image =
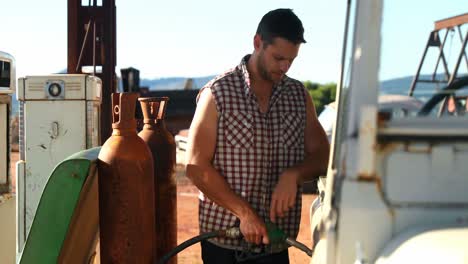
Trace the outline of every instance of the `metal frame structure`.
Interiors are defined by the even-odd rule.
[[[460,15],[437,21],[434,24],[434,29],[430,34],[424,51],[415,76],[411,84],[409,92],[409,96],[413,96],[414,90],[418,82],[435,83],[441,83],[449,86],[458,76],[458,71],[463,58],[464,56],[467,67],[468,67],[468,58],[465,52],[468,40],[468,31],[466,32],[464,38],[461,27],[468,22],[468,13]],[[446,58],[444,54],[444,49],[449,32],[454,31],[458,29],[459,36],[462,43],[461,49],[457,58],[457,61],[452,72],[449,71]],[[439,48],[439,55],[431,79],[420,79],[420,73],[426,57],[428,50],[431,47]],[[439,65],[441,61],[444,68],[445,80],[439,80],[436,78]],[[445,30],[445,34],[443,40],[440,39],[439,32]]]
[[[101,135],[101,143],[105,141],[111,134],[111,94],[116,91],[117,84],[115,71],[116,61],[116,11],[115,0],[68,0],[68,73],[91,73],[98,76],[103,81],[102,94]],[[91,67],[91,72],[88,71]]]

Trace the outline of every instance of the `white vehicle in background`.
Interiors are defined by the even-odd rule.
[[[378,108],[379,112],[383,113],[387,113],[388,117],[390,118],[410,116],[415,116],[422,107],[424,103],[417,98],[404,95],[392,94],[387,95],[380,95],[378,98]],[[332,135],[334,124],[336,118],[337,108],[336,102],[333,102],[327,105],[326,105],[322,112],[319,114],[318,119],[325,131],[330,142]]]
[[[331,154],[327,176],[318,180],[319,196],[311,207],[311,226],[314,242],[314,252],[311,263],[468,263],[468,115],[464,115],[467,109],[468,71],[468,59],[466,53],[468,37],[468,13],[458,15],[468,10],[467,1],[415,1],[349,0],[348,5],[340,82],[338,83],[336,116],[331,144]],[[413,75],[420,56],[424,54],[422,61],[428,61],[427,47],[436,47],[437,52],[432,54],[433,62],[429,68],[432,87],[420,88],[411,92],[410,96],[417,96],[423,103],[416,115],[389,115],[382,112],[384,102],[380,100],[380,83],[392,74]],[[421,82],[418,78],[428,72],[421,62],[415,80]],[[454,108],[459,111],[456,115],[449,114]],[[426,51],[420,50],[427,43]]]
[[[336,102],[332,102],[332,103],[325,105],[324,109],[319,113],[318,119],[326,134],[329,141],[330,143],[332,135],[334,126],[334,125],[336,118],[337,109],[336,108]]]

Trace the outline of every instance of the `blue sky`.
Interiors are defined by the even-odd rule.
[[[344,1],[333,0],[327,1],[247,0],[225,1],[206,0],[194,1],[173,0],[169,1],[135,0],[117,0],[117,63],[116,72],[120,74],[120,68],[132,66],[139,69],[141,77],[148,78],[183,76],[197,77],[221,73],[239,63],[242,56],[253,51],[253,37],[259,21],[264,14],[270,10],[282,7],[292,8],[303,21],[307,43],[301,48],[300,53],[288,74],[302,80],[313,80],[321,82],[337,81],[344,20]],[[1,0],[1,20],[6,23],[0,27],[0,49],[13,55],[17,62],[17,76],[54,73],[67,67],[67,0],[45,0],[41,1],[19,0],[11,1]]]
[[[397,77],[413,75],[415,74],[420,61],[430,33],[434,28],[434,22],[468,12],[468,0],[448,0],[444,1],[428,0],[389,0],[384,5],[384,15],[382,29],[382,53],[380,71],[380,78],[383,80]],[[447,38],[446,45],[444,51],[449,67],[449,71],[452,71],[461,48],[461,42],[457,31],[452,31]],[[438,54],[438,50],[435,47],[428,50],[422,72],[428,74],[432,74],[434,70]],[[468,23],[462,27],[462,32],[467,32],[468,28]],[[467,73],[466,63],[460,69],[460,71]],[[441,31],[439,35],[443,39],[445,31]],[[438,73],[443,68],[440,65]]]
[[[282,7],[292,8],[303,22],[305,29],[305,37],[308,43],[302,46],[298,57],[290,70],[289,75],[300,80],[310,80],[323,83],[337,81],[341,52],[344,24],[345,6],[346,0],[242,0],[230,1],[200,0],[196,1],[184,0],[157,1],[153,0],[116,0],[117,10],[117,63],[116,72],[120,74],[120,68],[132,66],[139,69],[142,78],[152,78],[182,76],[193,77],[218,74],[236,65],[244,55],[253,51],[253,37],[260,18],[270,10]],[[45,0],[41,1],[19,0],[12,1],[0,0],[2,25],[0,29],[0,49],[13,55],[17,62],[17,76],[53,73],[66,68],[67,60],[67,0]],[[390,54],[385,56],[381,68],[381,78],[385,79],[414,74],[429,31],[407,29],[412,21],[431,30],[434,20],[439,19],[468,11],[467,0],[456,0],[444,1],[435,8],[426,6],[427,3],[434,3],[434,0],[422,0],[412,1],[394,0],[385,6],[386,11],[391,11],[384,21],[384,32],[391,37],[386,38],[382,48]],[[408,58],[409,62],[402,63],[399,56]]]

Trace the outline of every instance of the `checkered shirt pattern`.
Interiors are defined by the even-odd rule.
[[[273,89],[268,111],[261,114],[255,95],[251,89],[246,64],[250,55],[246,55],[237,67],[215,78],[201,89],[211,89],[218,112],[218,122],[216,144],[213,165],[226,180],[235,193],[246,199],[257,212],[266,222],[269,218],[269,211],[272,193],[281,173],[286,169],[304,160],[304,134],[306,115],[306,91],[302,83],[286,76]],[[229,211],[213,202],[207,197],[200,193],[199,215],[200,233],[220,230],[239,225],[239,219]],[[277,219],[277,225],[291,237],[295,238],[298,233],[301,215],[301,200],[302,188],[299,187],[294,207],[288,211],[285,217]],[[240,240],[221,238],[217,238],[210,241],[221,247],[238,250],[242,249]]]

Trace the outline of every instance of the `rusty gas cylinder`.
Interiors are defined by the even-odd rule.
[[[139,93],[113,93],[112,98],[113,130],[112,135],[103,145],[98,157],[100,228],[100,247],[101,263],[153,263],[155,259],[155,243],[154,182],[153,175],[154,171],[151,151],[145,142],[136,133],[136,121],[134,117],[136,101]]]
[[[144,118],[143,120],[144,124],[142,131],[138,134],[149,146],[153,155],[154,164],[155,202],[155,210],[156,220],[155,224],[156,230],[156,259],[160,259],[164,255],[177,246],[177,207],[176,184],[174,169],[176,158],[175,141],[173,136],[166,128],[164,121],[168,97],[154,97],[150,98],[139,98]],[[177,263],[176,257],[173,257],[169,263],[173,264]]]

